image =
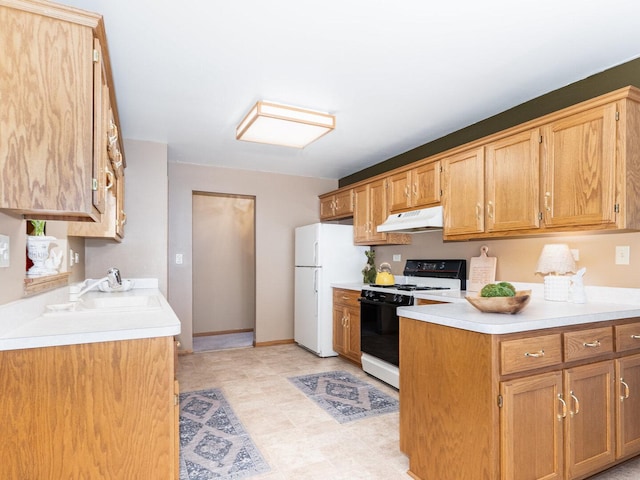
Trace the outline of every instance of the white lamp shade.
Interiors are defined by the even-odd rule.
[[[556,274],[563,275],[567,273],[574,273],[576,270],[576,266],[575,261],[568,245],[566,244],[545,244],[537,262],[536,273],[549,274]]]
[[[240,140],[299,148],[303,148],[335,128],[335,117],[329,114],[270,102],[259,101],[250,111],[236,129],[236,138]]]

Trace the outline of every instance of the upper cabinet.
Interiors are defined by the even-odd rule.
[[[3,174],[0,183],[0,209],[34,218],[66,220],[99,221],[106,208],[107,175],[103,123],[103,95],[109,96],[109,104],[116,109],[103,25],[101,16],[47,2],[20,0],[0,0],[0,40],[3,50],[0,60],[0,96],[3,106],[0,116],[0,169]]]
[[[427,163],[417,167],[391,175],[387,178],[388,186],[388,191],[389,213],[395,213],[405,211],[411,209],[417,209],[440,204],[441,189],[440,184],[440,162],[436,161]]]
[[[321,221],[338,219],[351,217],[353,214],[354,203],[353,196],[353,190],[349,188],[349,189],[340,190],[320,196],[320,217]]]
[[[410,235],[404,234],[377,232],[377,226],[384,222],[388,215],[386,192],[386,179],[381,179],[358,186],[353,189],[354,195],[354,215],[353,219],[354,227],[354,244],[360,245],[410,244],[411,240]]]

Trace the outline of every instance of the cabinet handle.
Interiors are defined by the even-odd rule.
[[[344,300],[349,300],[349,297],[347,296],[342,296],[341,298]]]
[[[487,213],[488,217],[493,219],[494,217],[494,209],[493,204],[490,200],[487,205]]]
[[[418,186],[417,184],[413,184],[413,195],[416,199],[418,196]]]
[[[477,219],[480,219],[481,217],[482,206],[478,203],[476,205],[476,215]]]
[[[624,400],[629,398],[630,394],[630,392],[628,384],[627,384],[621,377],[620,382],[624,389],[624,393],[621,395],[620,396],[620,401],[623,402]]]
[[[124,226],[126,224],[127,218],[126,212],[123,210],[121,210],[121,214],[122,218],[121,225]]]
[[[558,413],[557,416],[558,420],[560,421],[567,416],[567,407],[566,403],[563,399],[561,394],[560,393],[556,396],[561,404],[562,408],[561,413]]]
[[[571,418],[572,417],[578,414],[580,410],[580,405],[579,401],[576,396],[575,396],[573,391],[570,391],[570,395],[575,405],[575,410],[570,411]]]
[[[527,352],[523,355],[526,357],[530,357],[537,358],[544,357],[545,353],[544,350],[540,350],[540,351],[533,353]]]
[[[545,192],[544,199],[544,209],[547,211],[551,211],[551,207],[549,206],[549,202],[551,195],[551,193],[549,192]]]
[[[583,345],[585,347],[589,347],[594,348],[602,346],[599,340],[596,340],[592,342],[584,342]]]
[[[407,184],[404,188],[404,191],[405,197],[409,198],[410,194],[409,186]]]
[[[640,335],[631,334],[633,335],[629,336],[633,339],[640,339]]]
[[[106,170],[105,172],[107,177],[107,185],[105,186],[105,190],[108,190],[112,188],[113,186],[113,175],[111,171],[110,170]]]

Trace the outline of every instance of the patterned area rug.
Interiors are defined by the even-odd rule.
[[[398,411],[398,401],[369,384],[344,371],[333,371],[317,374],[307,375],[288,378],[292,383],[340,423],[344,423],[377,415]]]
[[[219,389],[180,393],[180,480],[231,480],[241,479],[271,470],[237,418]]]

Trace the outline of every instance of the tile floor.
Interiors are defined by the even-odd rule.
[[[178,375],[181,391],[192,391],[215,387],[221,388],[226,398],[271,468],[269,473],[252,477],[252,480],[359,480],[399,480],[412,478],[407,474],[408,460],[398,449],[398,413],[388,414],[340,425],[289,382],[288,377],[332,370],[345,370],[375,385],[397,399],[398,391],[367,375],[354,365],[337,357],[321,359],[295,345],[248,348],[192,354],[179,357]],[[631,480],[640,478],[640,458],[595,476],[591,480]]]

